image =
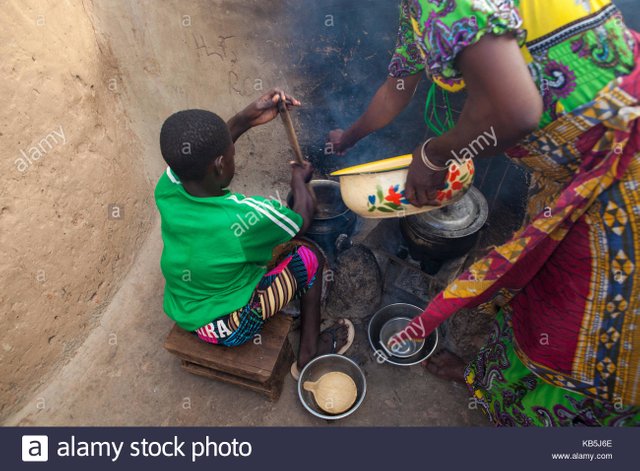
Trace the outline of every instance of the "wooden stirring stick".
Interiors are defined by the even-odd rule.
[[[278,103],[278,109],[288,137],[290,144],[295,156],[298,163],[302,164],[305,162],[293,125],[289,111],[287,108],[286,104],[282,99]]]
[[[285,128],[289,142],[293,151],[297,162],[302,165],[305,161],[299,143],[297,136],[295,132],[289,111],[284,100],[281,99],[278,103],[278,110]],[[317,201],[316,196],[311,185],[307,182],[307,188],[315,204]]]

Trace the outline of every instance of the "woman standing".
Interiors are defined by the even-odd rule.
[[[417,206],[435,203],[435,192],[443,186],[447,163],[486,132],[495,132],[498,147],[478,151],[476,157],[488,157],[502,151],[531,172],[532,180],[525,224],[509,241],[476,262],[437,296],[402,334],[429,333],[459,309],[473,307],[497,313],[496,324],[487,344],[467,369],[450,353],[431,360],[430,370],[442,376],[460,376],[495,425],[636,425],[640,423],[640,166],[640,36],[627,28],[617,8],[607,0],[402,0],[398,44],[389,67],[390,75],[360,119],[349,130],[329,133],[336,152],[343,153],[363,137],[390,122],[410,100],[423,72],[446,91],[467,90],[467,100],[455,128],[416,147],[406,184],[406,197]]]

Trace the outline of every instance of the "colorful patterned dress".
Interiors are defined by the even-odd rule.
[[[471,392],[494,423],[502,425],[640,425],[640,216],[640,36],[627,28],[617,8],[607,0],[404,0],[401,4],[401,21],[397,47],[389,68],[390,75],[398,78],[424,71],[433,81],[450,92],[464,89],[464,82],[454,63],[458,54],[487,34],[511,35],[517,40],[545,105],[539,129],[507,152],[513,161],[529,169],[532,179],[526,222],[513,238],[473,264],[430,303],[422,315],[415,319],[406,332],[431,331],[459,309],[474,307],[497,313],[497,322],[486,346],[467,368],[465,376]]]

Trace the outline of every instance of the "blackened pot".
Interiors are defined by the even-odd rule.
[[[423,268],[432,267],[426,271],[432,272],[437,271],[442,262],[450,259],[457,258],[469,252],[473,247],[476,241],[480,230],[484,225],[488,216],[488,206],[485,198],[475,187],[471,187],[467,193],[458,201],[441,209],[404,218],[400,222],[400,229],[409,249],[412,258],[423,263]]]

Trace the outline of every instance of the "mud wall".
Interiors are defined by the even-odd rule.
[[[276,22],[264,21],[279,14],[278,2],[236,1],[140,1],[74,0],[26,1],[10,0],[0,9],[1,99],[5,106],[0,123],[0,169],[5,178],[0,191],[0,311],[3,327],[0,332],[0,420],[28,402],[29,407],[47,407],[44,398],[38,402],[36,391],[71,357],[100,319],[156,219],[152,193],[156,180],[165,167],[159,151],[158,134],[163,120],[174,111],[186,108],[207,108],[228,118],[273,85],[288,85],[275,65],[274,54],[278,43]],[[237,175],[234,190],[269,195],[286,194],[288,145],[280,124],[252,131],[238,142]],[[153,260],[150,276],[158,277],[159,265]],[[105,345],[114,340],[106,333]]]
[[[47,378],[56,367],[70,357],[99,319],[101,311],[118,286],[118,281],[128,269],[149,226],[151,214],[148,181],[144,176],[140,141],[132,131],[117,84],[118,64],[108,47],[97,41],[87,6],[78,1],[46,2],[17,0],[4,2],[0,12],[1,100],[4,108],[0,122],[0,171],[4,177],[0,192],[0,309],[2,320],[0,335],[0,417],[4,415]]]

